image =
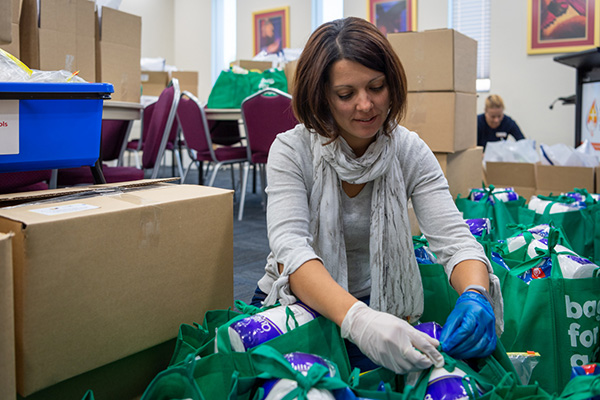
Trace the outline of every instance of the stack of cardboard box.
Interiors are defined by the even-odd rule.
[[[72,72],[78,72],[78,76],[89,82],[105,82],[113,84],[115,91],[112,96],[113,100],[132,102],[140,102],[141,17],[104,7],[96,10],[95,2],[87,0],[3,0],[4,2],[11,1],[12,14],[10,28],[12,34],[10,43],[1,45],[0,47],[22,60],[29,68],[46,71],[66,70]],[[0,32],[7,30],[4,13],[0,20]],[[0,13],[7,9],[6,4],[0,4]]]
[[[470,38],[452,29],[438,29],[419,32],[409,32],[390,34],[388,38],[403,64],[407,78],[408,98],[408,109],[403,125],[419,134],[435,154],[447,178],[452,196],[456,199],[457,195],[467,196],[471,188],[481,187],[483,179],[482,156],[482,148],[477,146],[476,74],[477,58],[477,42]]]
[[[196,71],[151,71],[141,70],[142,95],[147,96],[159,96],[166,87],[173,77],[178,79],[181,92],[187,91],[196,96],[198,95],[198,89],[199,73]]]

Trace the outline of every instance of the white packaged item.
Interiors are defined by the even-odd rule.
[[[289,325],[290,330],[302,325],[312,320],[318,316],[316,312],[300,302],[287,306],[280,306],[274,307],[232,323],[228,328],[228,332],[232,350],[238,352],[243,352],[287,332]],[[285,309],[288,309],[293,312],[294,318],[289,317]]]
[[[285,354],[284,356],[290,363],[294,369],[306,376],[310,368],[315,364],[319,364],[329,369],[327,376],[332,377],[336,375],[336,369],[330,362],[316,355],[306,353],[296,352],[295,353]],[[276,400],[284,398],[288,393],[297,388],[298,384],[296,381],[288,379],[270,379],[263,386],[265,392],[264,400]],[[322,389],[313,388],[308,391],[307,396],[307,400],[335,400],[336,398],[331,391]]]
[[[518,200],[519,196],[512,187],[507,187],[503,188],[501,187],[497,187],[492,190],[493,195],[488,198],[489,202],[493,203],[495,199],[502,202],[506,202]],[[476,189],[472,189],[469,195],[469,199],[475,201],[479,201],[484,198],[486,194],[486,190],[482,188],[478,188]]]
[[[507,238],[505,242],[507,246],[509,252],[513,252],[529,244],[528,243],[527,240],[522,233],[508,238]],[[541,224],[534,227],[527,229],[532,235],[533,239],[538,239],[547,238],[549,233],[550,228],[548,224]]]
[[[577,211],[587,207],[585,203],[583,202],[562,203],[549,200],[541,199],[538,197],[532,197],[528,204],[528,209],[533,210],[538,214],[544,214],[549,206],[549,214],[551,214]]]
[[[600,267],[589,260],[581,257],[571,250],[561,245],[556,244],[554,248],[555,252],[563,254],[557,254],[557,259],[564,279],[580,279],[594,277],[600,275]],[[530,258],[537,256],[536,248],[547,250],[548,247],[546,238],[532,241],[528,247],[527,253]],[[555,268],[554,264],[551,268]]]

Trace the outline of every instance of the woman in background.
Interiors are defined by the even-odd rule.
[[[499,95],[491,95],[486,98],[484,113],[479,115],[477,120],[478,126],[478,138],[477,142],[478,146],[486,146],[487,142],[506,140],[510,134],[517,141],[525,138],[516,122],[510,117],[504,114],[504,103],[502,99]]]

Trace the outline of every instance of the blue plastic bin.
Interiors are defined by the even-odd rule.
[[[103,99],[110,99],[110,93],[114,92],[112,84],[100,83],[56,83],[0,82],[0,106],[4,102],[5,107],[0,107],[0,141],[2,140],[2,129],[8,126],[7,120],[17,121],[14,115],[1,114],[3,109],[17,109],[16,102],[18,102],[18,152],[10,154],[0,151],[0,172],[10,172],[67,168],[85,166],[93,166],[98,159],[100,152]],[[14,140],[14,129],[11,136]]]

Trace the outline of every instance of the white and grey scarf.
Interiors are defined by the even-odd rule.
[[[380,133],[364,154],[357,158],[345,140],[340,137],[329,144],[323,145],[327,139],[315,134],[310,137],[313,154],[314,183],[310,197],[310,208],[311,216],[310,231],[313,236],[313,247],[334,279],[344,288],[348,289],[348,271],[344,238],[341,199],[341,180],[355,185],[374,181],[371,203],[370,244],[371,286],[370,306],[374,309],[387,312],[399,317],[417,320],[423,312],[423,291],[421,279],[413,248],[407,209],[406,190],[397,155],[399,142],[395,134],[388,136]]]

